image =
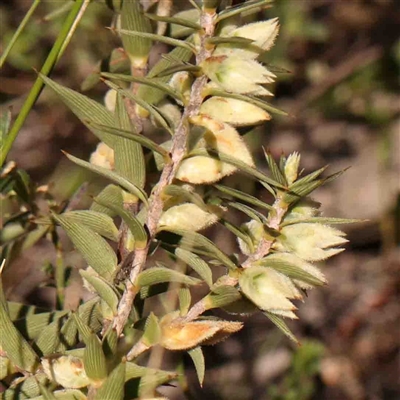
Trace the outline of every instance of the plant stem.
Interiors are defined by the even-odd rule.
[[[35,0],[19,25],[16,31],[7,46],[0,58],[0,67],[1,69],[5,61],[17,40],[25,27],[29,21],[35,10],[39,4],[41,0]]]
[[[113,322],[113,326],[116,330],[117,334],[120,335],[129,317],[134,299],[139,289],[135,284],[138,275],[144,267],[147,257],[149,246],[156,234],[159,220],[162,214],[164,202],[162,198],[162,194],[165,188],[172,182],[181,161],[186,154],[186,145],[189,132],[189,119],[198,114],[203,99],[202,90],[205,86],[207,82],[207,77],[203,75],[197,78],[194,82],[192,88],[189,102],[184,111],[175,133],[173,137],[171,151],[171,161],[165,165],[158,183],[154,189],[150,199],[149,209],[146,223],[149,233],[149,238],[148,245],[145,249],[137,250],[134,258],[131,264],[132,267],[129,278],[126,282],[126,286],[118,308],[118,313]],[[206,40],[214,35],[215,24],[214,18],[215,13],[202,12],[200,22],[203,29],[199,51],[196,57],[196,62],[198,66],[204,59],[210,57],[213,49],[210,47],[206,46]]]
[[[44,75],[48,76],[64,51],[72,36],[90,1],[91,0],[76,0],[72,9],[67,17],[55,43],[54,44],[40,72]],[[39,76],[35,82],[18,115],[12,127],[6,137],[0,151],[0,167],[2,166],[13,144],[29,113],[39,96],[44,84],[41,78]]]

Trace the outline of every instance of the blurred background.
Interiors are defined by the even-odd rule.
[[[279,117],[248,135],[249,145],[258,151],[260,166],[262,161],[261,145],[277,156],[295,151],[301,152],[303,168],[307,171],[329,164],[330,173],[350,167],[339,179],[315,192],[314,199],[320,202],[326,216],[367,219],[362,223],[344,227],[350,241],[346,251],[322,266],[330,285],[310,292],[307,301],[299,307],[299,320],[288,324],[303,344],[297,349],[262,316],[251,316],[241,332],[221,344],[205,349],[207,371],[204,388],[197,387],[194,372],[190,374],[190,399],[271,400],[362,400],[394,400],[400,398],[400,70],[400,0],[277,0],[274,7],[256,17],[280,17],[281,31],[275,46],[263,60],[276,70],[278,77],[273,105],[288,112],[289,117]],[[98,142],[50,91],[45,90],[29,116],[9,156],[38,185],[49,184],[56,199],[86,180],[62,157],[61,149],[86,159]],[[1,70],[0,99],[2,112],[12,105],[12,114],[16,115],[36,76],[32,68],[40,68],[58,33],[66,14],[54,14],[65,2],[52,0],[42,2]],[[52,74],[53,79],[77,90],[96,67],[120,43],[104,26],[110,26],[113,13],[102,4],[94,3],[89,8],[67,50]],[[51,305],[55,289],[43,285],[49,272],[47,267],[54,257],[51,243],[41,240],[14,260],[3,273],[9,299],[39,305]],[[0,6],[1,52],[32,3],[26,0],[5,0]],[[216,243],[228,253],[234,251],[235,244],[222,234],[214,236]],[[107,88],[99,84],[86,93],[100,102]],[[171,388],[164,392],[175,399],[185,398]],[[77,266],[78,255],[71,250],[68,262]],[[265,196],[260,187],[249,187],[255,196]],[[246,183],[244,177],[236,176],[230,179]],[[177,11],[181,3],[175,0]]]

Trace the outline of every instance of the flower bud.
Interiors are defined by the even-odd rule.
[[[94,165],[100,166],[111,170],[114,169],[114,150],[109,147],[109,146],[102,142],[100,142],[97,146],[96,151],[91,154],[90,158],[90,162]]]
[[[209,157],[203,156],[195,156],[183,160],[180,164],[179,168],[176,174],[176,178],[182,181],[187,182],[194,184],[199,184],[212,183],[217,181],[223,178],[222,167],[223,163],[218,160]]]
[[[161,321],[162,338],[160,342],[160,345],[169,350],[187,350],[203,344],[213,344],[217,341],[219,341],[233,333],[239,331],[244,324],[240,322],[234,322],[219,320],[206,320],[186,322],[182,322],[177,319],[173,319],[176,313],[172,313],[165,316]]]
[[[302,297],[300,293],[290,278],[268,267],[252,266],[252,267],[244,269],[239,278],[239,283],[242,293],[262,310],[267,311],[286,316],[295,317],[292,311],[296,310],[296,308],[289,299],[301,299]]]
[[[300,159],[300,154],[296,152],[290,154],[285,163],[284,170],[285,176],[287,180],[289,185],[291,185],[297,178],[298,174],[298,170]]]
[[[190,74],[186,71],[180,71],[182,72],[175,73],[170,80],[169,85],[179,93],[183,95],[184,99],[188,102],[190,98],[191,89],[192,83],[192,78]]]
[[[334,246],[342,245],[348,241],[343,238],[344,233],[332,227],[316,223],[299,223],[286,226],[281,229],[281,233],[273,247],[278,250],[293,252],[294,254],[307,261],[320,261],[328,258],[345,250],[341,248],[334,248]]]
[[[278,19],[274,18],[266,21],[251,23],[232,30],[225,35],[229,37],[241,37],[253,40],[252,44],[243,46],[239,46],[232,44],[222,44],[217,47],[212,56],[225,55],[237,55],[243,58],[249,58],[256,59],[260,53],[257,47],[265,51],[270,50],[273,45],[279,31]]]
[[[223,210],[222,208],[210,206],[208,208],[211,212],[204,211],[203,209],[196,205],[191,203],[187,203],[175,206],[174,206],[165,211],[162,215],[159,222],[158,230],[180,229],[193,231],[197,231],[205,228],[217,222]]]
[[[258,107],[247,102],[230,98],[226,98],[214,96],[205,101],[200,108],[200,112],[214,119],[228,123],[234,126],[245,126],[258,124],[271,119],[271,117],[268,112]]]
[[[251,59],[244,59],[238,56],[213,56],[206,59],[200,65],[204,73],[215,83],[229,92],[260,95],[271,95],[273,94],[259,84],[272,83],[276,76],[259,63]]]
[[[68,355],[70,356],[62,356],[55,358],[42,358],[42,366],[45,373],[50,380],[54,381],[65,388],[74,388],[76,389],[88,386],[91,383],[85,372],[83,361],[79,358],[75,357]]]
[[[241,226],[242,230],[251,238],[254,248],[252,249],[249,248],[248,244],[238,237],[238,241],[239,247],[242,253],[249,256],[257,247],[260,241],[264,235],[264,231],[263,224],[255,220],[251,220]]]

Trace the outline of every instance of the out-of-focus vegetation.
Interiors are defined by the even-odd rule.
[[[398,33],[400,6],[398,0],[346,1],[312,0],[279,0],[267,15],[280,18],[282,28],[277,44],[265,60],[278,74],[275,105],[291,114],[271,122],[263,135],[253,135],[254,145],[267,147],[276,155],[300,150],[307,171],[329,163],[335,170],[351,166],[341,180],[319,191],[315,198],[324,205],[327,215],[369,219],[363,224],[349,228],[351,250],[326,265],[330,285],[319,293],[310,293],[309,302],[300,311],[301,321],[292,327],[303,342],[303,348],[294,349],[263,320],[254,317],[251,325],[237,337],[208,350],[207,358],[213,365],[203,391],[211,399],[270,399],[279,400],[305,399],[394,400],[399,397],[398,374],[400,347],[400,281],[399,277],[400,207],[400,92],[399,88],[400,42]],[[60,202],[73,194],[83,180],[59,152],[60,148],[85,158],[95,148],[96,140],[49,91],[44,90],[9,156],[38,183],[50,182],[50,195]],[[32,68],[39,69],[51,47],[65,14],[54,14],[59,2],[43,1],[12,51],[1,71],[0,95],[3,111],[12,104],[15,116],[36,76]],[[102,58],[106,63],[116,39],[104,27],[111,24],[112,13],[100,2],[91,5],[67,50],[51,77],[77,90]],[[33,234],[21,244],[30,249],[14,261],[12,269],[4,269],[3,276],[8,296],[17,301],[28,301],[42,306],[54,303],[54,287],[39,287],[49,279],[47,265],[55,259],[49,248]],[[0,7],[1,46],[3,50],[29,6],[26,0],[3,1]],[[25,193],[27,210],[32,203],[29,179],[24,172],[19,172],[12,189]],[[88,92],[99,100],[106,91],[100,83]],[[229,253],[231,247],[224,237],[216,236],[215,241]],[[254,194],[262,198],[267,194],[259,187],[254,187]],[[71,251],[68,263],[76,265],[76,253]],[[69,292],[66,298],[74,308],[74,292]],[[15,230],[3,231],[13,236],[21,234],[16,224]],[[201,398],[194,387],[192,399]],[[308,337],[321,343],[307,342]]]

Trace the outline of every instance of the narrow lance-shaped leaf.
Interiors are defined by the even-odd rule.
[[[101,387],[97,392],[94,398],[96,400],[124,400],[124,390],[126,363],[123,361],[116,367],[113,370]]]
[[[96,197],[101,201],[105,200],[106,201],[111,201],[121,205],[123,205],[123,190],[118,186],[112,184],[108,184]],[[100,204],[93,201],[92,206],[91,204],[90,210],[102,213],[108,215],[113,218],[117,214],[107,207],[101,206]]]
[[[99,212],[88,210],[78,210],[76,211],[72,211],[62,214],[65,216],[72,222],[81,223],[85,225],[92,230],[100,235],[105,237],[113,241],[118,241],[118,230],[113,221],[111,217],[105,214]]]
[[[166,282],[176,282],[188,285],[193,285],[197,284],[201,282],[198,278],[190,277],[184,274],[174,270],[162,267],[153,267],[143,271],[139,274],[137,279],[136,284],[140,286],[147,286],[161,283]]]
[[[147,195],[143,190],[116,173],[105,168],[99,166],[93,165],[85,161],[75,157],[69,154],[65,153],[65,154],[71,161],[80,166],[87,169],[108,179],[117,184],[121,185],[125,189],[136,196],[141,200],[147,205],[148,205]]]
[[[96,335],[92,334],[90,337],[84,352],[84,365],[87,376],[91,379],[96,382],[100,382],[107,377],[107,369],[105,356],[102,349],[101,343]]]
[[[203,384],[205,372],[205,362],[203,352],[200,346],[198,346],[188,351],[188,353],[192,360],[194,364],[199,382],[200,386],[204,385]]]
[[[152,40],[153,41],[159,41],[166,44],[177,47],[181,47],[194,53],[195,49],[194,45],[186,41],[181,40],[172,38],[165,36],[150,33],[146,33],[130,30],[121,29],[116,31],[123,36],[125,35],[127,36],[138,37]]]
[[[167,159],[169,158],[167,151],[159,145],[150,139],[142,135],[136,134],[123,129],[113,127],[109,126],[100,125],[91,123],[95,128],[104,132],[108,134],[118,136],[138,143],[144,147],[156,152],[162,156]]]
[[[39,362],[39,360],[36,354],[32,348],[16,328],[8,315],[5,301],[0,301],[0,324],[1,328],[0,341],[0,347],[7,355],[11,362],[23,371],[34,372]],[[0,287],[1,297],[4,298],[1,278],[0,281]]]
[[[146,173],[144,156],[142,147],[139,143],[120,137],[115,137],[114,153],[115,163],[115,171],[120,175],[140,188],[143,188],[145,184]],[[133,129],[121,94],[117,93],[117,98],[115,111],[117,123],[120,128],[128,131]]]
[[[150,19],[157,21],[160,21],[169,23],[179,25],[190,28],[196,30],[200,30],[201,26],[196,22],[192,21],[191,20],[177,17],[174,17],[162,16],[154,14],[146,13],[145,15]]]
[[[114,144],[114,138],[96,130],[86,123],[86,121],[92,121],[102,125],[115,126],[115,119],[112,113],[99,103],[79,93],[61,85],[41,74],[39,74],[41,78],[47,86],[51,87],[60,97],[61,99],[74,114],[102,141],[112,148]]]
[[[178,247],[175,251],[175,255],[181,260],[189,265],[192,269],[196,271],[202,279],[206,282],[208,286],[212,287],[212,273],[211,269],[207,263],[203,259],[187,250]]]
[[[70,221],[66,215],[53,216],[53,218],[61,225],[68,235],[75,246],[80,252],[88,264],[98,273],[106,279],[110,279],[117,265],[117,259],[115,253],[108,243],[99,235],[85,225]]]
[[[94,288],[98,294],[107,304],[110,308],[115,316],[117,312],[118,303],[119,299],[112,286],[108,282],[101,278],[94,276],[87,271],[83,270],[80,270],[80,275],[90,283]]]
[[[158,123],[170,133],[173,134],[173,132],[164,118],[158,111],[156,108],[142,99],[137,95],[135,95],[129,91],[121,88],[109,81],[104,81],[108,86],[115,90],[123,96],[132,100],[149,112]]]
[[[139,1],[124,1],[121,10],[121,26],[123,30],[132,30],[144,33],[151,33],[152,29],[150,21],[143,13],[142,7]],[[144,37],[123,35],[122,40],[124,48],[129,55],[133,66],[142,67],[146,65],[152,44],[151,40]]]
[[[219,22],[227,18],[230,18],[237,15],[245,12],[247,13],[251,11],[256,11],[261,7],[266,5],[272,2],[274,0],[258,0],[260,1],[247,2],[227,9],[220,12],[217,17],[217,22]]]
[[[145,78],[128,75],[123,74],[101,73],[102,76],[108,79],[113,79],[119,81],[131,82],[135,82],[155,88],[164,91],[168,95],[177,100],[182,101],[183,99],[182,95],[176,91],[169,85],[154,78]]]
[[[111,209],[124,220],[131,232],[135,240],[135,248],[140,249],[144,249],[147,245],[147,234],[143,226],[139,221],[139,220],[117,203],[111,201],[103,200],[99,200],[95,197],[95,201],[97,201],[102,205]]]
[[[264,315],[266,315],[271,322],[285,335],[294,342],[294,343],[299,344],[299,342],[289,328],[285,322],[282,318],[270,312],[264,311]]]

